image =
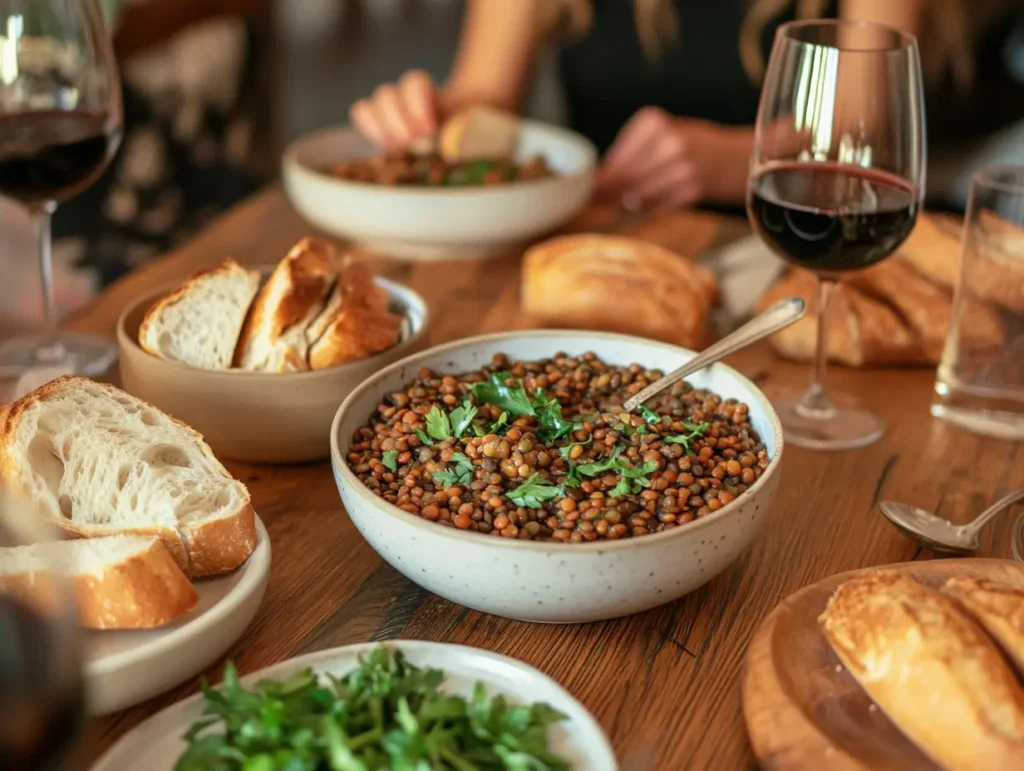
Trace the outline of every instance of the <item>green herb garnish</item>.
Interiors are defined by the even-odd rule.
[[[427,434],[421,429],[417,428],[415,431],[416,436],[420,439],[421,443],[425,446],[432,446],[433,442]]]
[[[452,436],[452,425],[448,414],[436,405],[433,405],[430,409],[426,416],[426,430],[428,435],[435,440],[443,440]]]
[[[570,461],[570,454],[573,448],[578,447],[584,447],[590,444],[593,440],[593,436],[590,436],[586,441],[580,442],[574,442],[559,448],[559,453],[563,459],[563,460]]]
[[[398,466],[397,463],[398,450],[391,450],[383,452],[382,461],[383,465],[392,471],[397,471]]]
[[[561,405],[555,398],[548,395],[543,389],[539,389],[533,398],[533,402],[538,420],[539,427],[538,434],[544,441],[553,442],[571,433],[573,423],[563,418]]]
[[[470,459],[462,453],[457,452],[452,454],[451,461],[455,464],[455,468],[446,468],[440,471],[435,472],[431,475],[435,481],[444,487],[451,487],[458,484],[467,485],[471,483],[475,467]]]
[[[650,486],[650,482],[647,476],[657,470],[657,461],[648,461],[637,466],[631,466],[620,456],[621,448],[616,448],[612,455],[602,460],[578,465],[570,463],[569,473],[565,484],[570,487],[578,486],[583,477],[595,477],[610,471],[618,473],[620,478],[617,484],[609,493],[609,497],[621,497],[633,493],[638,493],[642,489]]]
[[[515,489],[506,493],[506,497],[518,506],[530,508],[541,508],[543,502],[559,497],[564,497],[564,491],[560,486],[552,484],[538,473],[535,473]]]
[[[690,434],[664,437],[663,442],[671,444],[679,444],[683,446],[688,455],[691,451],[691,442],[701,437],[711,426],[706,422],[698,424],[683,422],[683,427],[690,431]]]
[[[472,422],[478,411],[477,409],[470,401],[466,400],[462,405],[451,412],[450,417],[450,421],[452,433],[456,438],[460,438]]]
[[[538,426],[536,432],[538,437],[547,442],[552,442],[569,434],[573,429],[573,423],[563,418],[561,404],[541,388],[531,397],[523,387],[521,381],[513,378],[508,372],[498,372],[491,375],[486,382],[472,384],[469,389],[479,401],[497,406],[514,418],[529,416],[536,418]],[[510,386],[509,381],[515,382]]]
[[[572,431],[578,431],[584,428],[584,423],[594,423],[601,417],[600,413],[589,413],[587,414],[579,415],[575,416],[572,426]]]
[[[659,425],[665,418],[665,417],[652,410],[644,405],[640,405],[639,412],[641,416],[648,425]]]
[[[234,665],[228,662],[220,689],[211,688],[203,681],[204,715],[184,734],[188,747],[175,764],[175,771],[479,771],[567,771],[569,764],[548,750],[548,727],[567,718],[544,703],[513,707],[501,696],[491,698],[479,682],[470,698],[440,691],[445,672],[411,665],[401,652],[380,647],[367,657],[360,657],[358,667],[340,678],[320,677],[307,668],[282,681],[262,680],[251,689],[241,687]]]

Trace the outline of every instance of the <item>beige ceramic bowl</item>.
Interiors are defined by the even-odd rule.
[[[320,460],[330,456],[329,427],[338,406],[359,383],[390,364],[423,348],[429,313],[422,297],[411,289],[379,277],[375,281],[390,293],[392,310],[405,318],[401,341],[391,349],[378,355],[325,370],[288,374],[204,370],[156,357],[142,349],[138,342],[139,325],[153,303],[176,286],[168,286],[138,300],[121,314],[117,329],[122,386],[128,392],[151,403],[201,432],[219,457],[258,463],[288,463]]]

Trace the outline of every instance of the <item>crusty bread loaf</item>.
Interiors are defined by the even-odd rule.
[[[949,214],[929,212],[920,214],[910,235],[899,248],[898,254],[907,261],[922,275],[932,282],[952,291],[959,282],[962,259],[962,246],[961,242],[963,223],[961,218]]]
[[[173,292],[155,303],[145,315],[139,330],[139,343],[147,351],[160,357],[207,369],[226,369],[231,366],[240,332],[260,282],[259,273],[244,268],[234,260],[228,259],[218,266],[196,273]]]
[[[148,404],[116,388],[80,377],[64,376],[45,385],[12,404],[0,428],[0,483],[70,534],[81,537],[132,534],[160,536],[180,567],[193,577],[229,572],[246,560],[256,544],[255,515],[245,486],[231,477],[198,433]]]
[[[982,579],[952,578],[942,588],[943,593],[951,597],[993,637],[1016,665],[1020,673],[1024,676],[1024,591],[999,583]]]
[[[694,348],[702,348],[706,341],[709,309],[717,301],[717,284],[711,272],[660,246],[633,238],[594,234],[580,234],[553,238],[529,249],[523,259],[522,302],[524,309],[538,325],[614,331],[662,340]]]
[[[244,369],[279,373],[308,370],[308,346],[307,331],[323,310],[333,286],[337,270],[337,252],[329,242],[314,238],[303,238],[288,254],[275,269],[253,303],[241,333],[235,358],[236,365]]]
[[[195,607],[198,597],[196,590],[176,563],[162,541],[154,536],[115,535],[106,537],[0,548],[0,589],[31,598],[39,586],[46,586],[46,575],[56,573],[66,576],[74,586],[80,620],[84,626],[97,629],[137,629],[163,626],[176,620]]]
[[[951,599],[925,587],[905,575],[892,571],[873,571],[851,579],[837,589],[819,620],[825,634],[841,662],[894,724],[940,766],[951,771],[1024,768],[1024,690],[992,642],[976,624],[963,614]]]
[[[489,160],[503,160],[513,157],[518,141],[520,122],[518,117],[510,113],[485,106],[475,106],[457,113],[448,119],[440,129],[437,139],[437,149],[445,161],[452,163],[484,159]]]

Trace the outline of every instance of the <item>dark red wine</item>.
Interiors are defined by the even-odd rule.
[[[29,205],[47,201],[62,201],[77,194],[97,177],[105,164],[114,136],[108,132],[106,116],[101,113],[81,111],[41,111],[15,114],[0,115],[0,192]]]
[[[84,707],[79,677],[71,676],[77,672],[73,662],[67,660],[68,653],[56,646],[55,631],[30,607],[8,596],[0,596],[0,767],[7,771],[63,771],[70,768],[74,746],[81,724]]]
[[[818,273],[829,274],[868,267],[887,257],[907,238],[915,223],[918,205],[912,186],[904,180],[889,174],[856,166],[819,163],[795,163],[774,167],[762,173],[753,183],[749,210],[751,221],[758,234],[785,259]]]

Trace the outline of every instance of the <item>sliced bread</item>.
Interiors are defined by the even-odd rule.
[[[247,270],[234,260],[228,259],[218,266],[195,274],[179,288],[153,305],[145,316],[139,330],[139,343],[147,351],[159,357],[185,363],[195,367],[219,370],[231,367],[240,332],[260,282],[259,271]]]
[[[246,487],[231,477],[196,431],[115,387],[74,376],[64,376],[45,385],[12,404],[0,428],[0,483],[66,532],[81,537],[133,534],[160,536],[181,568],[191,576],[213,575],[231,571],[247,559],[256,544],[255,516]]]
[[[308,370],[308,344],[307,331],[323,310],[334,283],[337,267],[336,249],[328,242],[314,238],[303,238],[288,254],[275,269],[253,304],[242,330],[235,356],[235,365],[247,370],[283,373]]]
[[[443,159],[449,163],[479,160],[506,160],[514,155],[520,131],[520,121],[518,117],[510,113],[485,106],[475,106],[457,113],[447,120],[439,132],[437,147]]]
[[[46,587],[45,575],[55,573],[65,576],[73,583],[81,622],[84,626],[97,629],[135,629],[159,627],[173,622],[195,607],[198,597],[196,590],[174,560],[163,542],[156,537],[117,535],[102,538],[73,540],[4,548],[0,548],[0,587],[16,595],[37,596],[40,587]]]

